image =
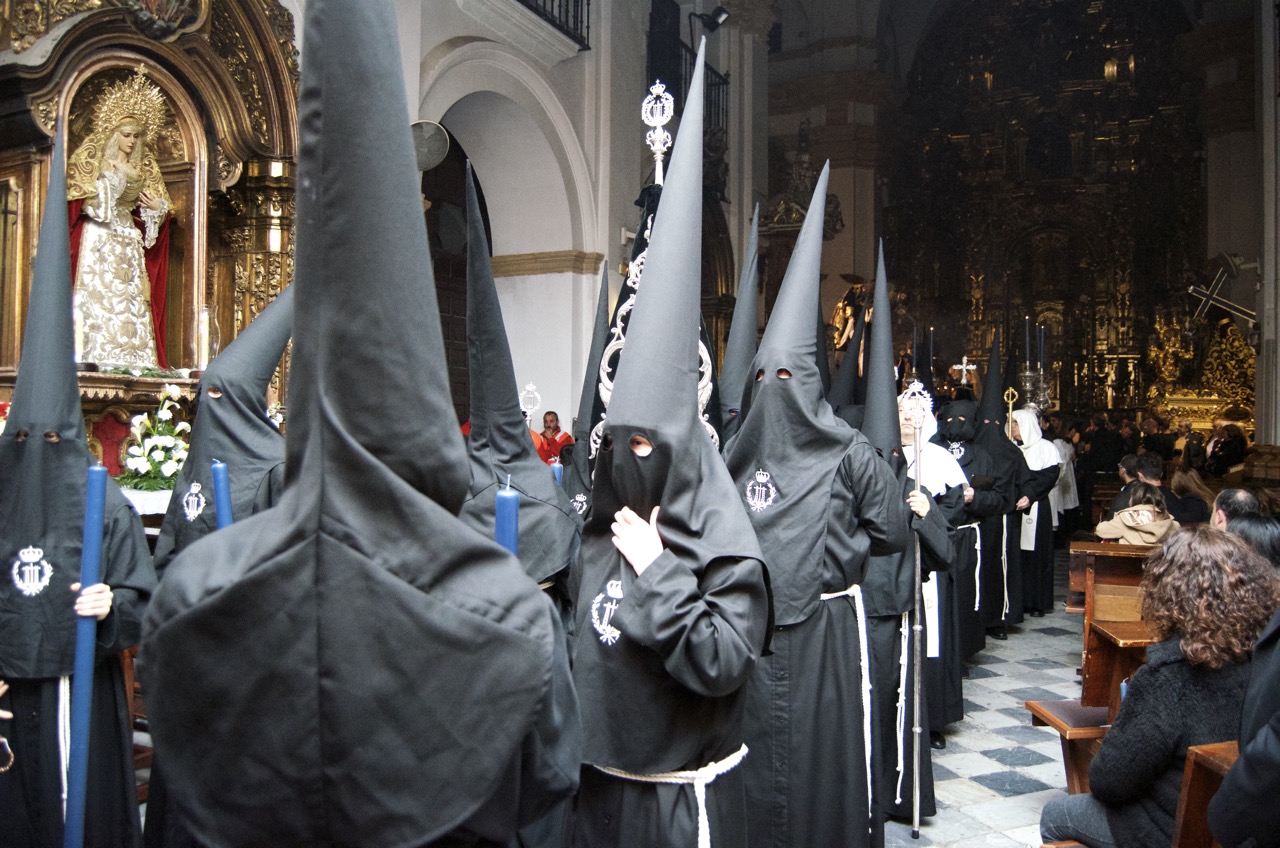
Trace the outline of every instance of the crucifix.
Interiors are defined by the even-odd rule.
[[[1256,322],[1256,312],[1233,302],[1220,295],[1220,289],[1227,279],[1235,279],[1241,269],[1258,269],[1258,263],[1239,264],[1236,257],[1221,253],[1216,257],[1220,267],[1208,289],[1198,286],[1190,286],[1187,291],[1201,300],[1193,316],[1196,320],[1204,318],[1211,305],[1219,306],[1232,314],[1252,322]]]
[[[969,362],[967,355],[962,356],[962,362],[951,366],[952,371],[958,370],[960,373],[959,385],[969,385],[968,376],[969,372],[976,370],[977,366]]]

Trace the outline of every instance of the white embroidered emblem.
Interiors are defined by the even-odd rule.
[[[14,561],[11,574],[15,585],[26,597],[33,597],[39,594],[48,586],[52,573],[52,566],[43,559],[43,550],[29,546],[19,551],[19,559]]]
[[[606,592],[598,594],[592,602],[591,613],[593,627],[599,635],[600,641],[606,645],[614,645],[621,636],[621,632],[611,624],[611,619],[618,608],[623,597],[622,585],[620,580],[612,580],[607,583]],[[609,601],[603,601],[608,595]]]
[[[755,473],[753,481],[748,482],[745,491],[746,499],[753,512],[761,512],[773,503],[777,495],[777,489],[770,481],[771,474],[761,469]]]
[[[952,456],[958,459],[965,455],[965,444],[962,442],[950,442],[948,449]]]
[[[588,504],[586,494],[580,492],[572,498],[571,503],[577,514],[584,515],[587,510]]]
[[[183,496],[182,501],[185,516],[188,522],[194,522],[202,513],[206,504],[206,497],[201,493],[202,485],[198,482],[192,482],[188,493]]]

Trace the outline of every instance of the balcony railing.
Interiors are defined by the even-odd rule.
[[[574,41],[584,50],[589,49],[590,0],[516,0],[522,5],[536,14],[560,32]]]
[[[663,82],[674,97],[677,114],[682,114],[692,79],[693,70],[696,60],[696,51],[672,33],[662,33],[651,30],[649,37],[649,56],[648,78],[650,82],[657,80]],[[705,67],[705,124],[708,129],[716,128],[727,129],[729,106],[729,78],[708,64]]]

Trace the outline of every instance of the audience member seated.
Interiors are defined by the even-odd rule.
[[[1180,520],[1187,524],[1207,522],[1210,518],[1210,504],[1214,499],[1212,491],[1205,485],[1198,472],[1193,469],[1180,468],[1174,471],[1170,481],[1170,488],[1179,500],[1184,517]]]
[[[1090,792],[1053,799],[1042,810],[1040,827],[1043,841],[1076,840],[1092,848],[1116,846],[1170,846],[1187,750],[1190,746],[1236,739],[1249,672],[1248,662],[1252,645],[1276,606],[1278,579],[1273,567],[1236,537],[1205,525],[1175,531],[1149,560],[1142,582],[1142,615],[1158,641],[1147,648],[1146,663],[1134,674],[1115,720],[1089,767]]]
[[[1137,482],[1130,489],[1129,505],[1117,512],[1111,520],[1099,522],[1095,531],[1100,539],[1117,541],[1125,544],[1144,545],[1158,544],[1166,535],[1179,527],[1179,523],[1169,516],[1163,495],[1159,489],[1146,483]]]
[[[1211,476],[1220,477],[1226,475],[1236,466],[1244,462],[1247,449],[1247,440],[1243,429],[1238,424],[1226,424],[1222,429],[1222,434],[1214,439],[1212,448],[1208,452],[1206,470]]]
[[[1140,454],[1135,464],[1135,474],[1139,481],[1158,488],[1165,499],[1167,513],[1180,523],[1194,523],[1194,519],[1185,511],[1180,498],[1162,482],[1166,463],[1156,454],[1152,453]]]
[[[1240,488],[1225,488],[1219,492],[1214,501],[1210,519],[1212,526],[1218,529],[1225,530],[1230,521],[1243,515],[1261,515],[1266,514],[1260,499],[1256,493],[1248,489]]]
[[[1119,462],[1117,472],[1122,483],[1122,487],[1112,500],[1107,509],[1102,516],[1102,520],[1108,520],[1113,517],[1115,513],[1129,505],[1129,496],[1132,488],[1137,482],[1136,469],[1138,456],[1134,454],[1125,454]]]
[[[1276,612],[1254,648],[1251,677],[1245,697],[1239,736],[1239,755],[1210,804],[1208,814],[1210,828],[1217,842],[1226,847],[1280,848],[1280,830],[1276,821],[1276,802],[1280,797],[1280,612]]]
[[[1269,515],[1245,514],[1231,519],[1227,522],[1226,531],[1239,537],[1275,566],[1280,568],[1280,521]]]

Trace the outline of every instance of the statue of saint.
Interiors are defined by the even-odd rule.
[[[166,121],[167,111],[162,91],[147,79],[141,66],[134,75],[105,89],[94,108],[93,130],[72,156],[68,165],[68,190],[73,272],[75,276],[74,314],[79,361],[110,367],[143,368],[165,367],[163,322],[170,222],[168,192],[149,142]]]

